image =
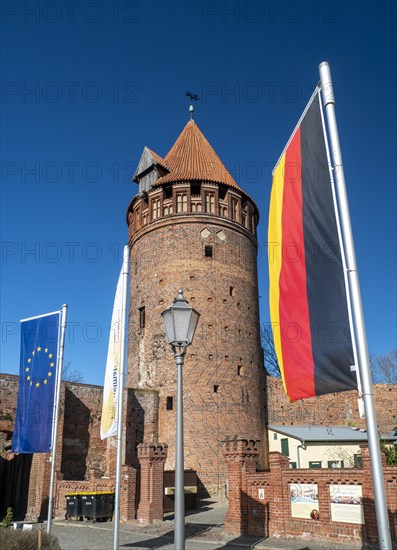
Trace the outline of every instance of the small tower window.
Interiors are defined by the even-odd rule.
[[[167,396],[166,401],[166,410],[173,410],[173,397],[171,396]]]
[[[141,224],[141,209],[139,205],[135,210],[135,227],[139,229]]]
[[[213,246],[209,245],[206,245],[204,248],[204,256],[207,257],[212,258],[213,256]]]
[[[152,219],[154,220],[160,217],[160,199],[154,199],[152,202]]]
[[[238,213],[238,202],[236,199],[232,199],[231,202],[231,219],[235,221],[237,221]]]
[[[237,372],[238,376],[242,376],[244,372],[243,371],[243,367],[239,365],[238,367],[237,365]]]
[[[177,213],[187,213],[187,194],[185,193],[177,193]]]
[[[145,306],[139,308],[139,327],[141,330],[145,328]]]
[[[213,391],[214,393],[218,393],[219,389],[219,385],[214,385],[213,387]]]
[[[206,213],[215,213],[215,197],[214,193],[206,193],[205,198],[205,203]]]

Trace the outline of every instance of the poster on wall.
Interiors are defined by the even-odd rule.
[[[330,487],[331,513],[331,520],[345,523],[364,524],[365,522],[362,501],[362,487],[359,485],[343,485],[331,484]]]
[[[290,492],[291,514],[292,517],[297,518],[319,520],[318,491],[318,484],[299,484],[291,483],[289,486]]]

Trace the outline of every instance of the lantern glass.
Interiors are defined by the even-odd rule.
[[[192,341],[195,333],[198,322],[198,321],[200,315],[197,311],[192,308],[188,330],[188,335],[187,340],[190,345]]]
[[[163,311],[161,315],[164,323],[167,339],[170,345],[175,346],[189,346],[193,339],[199,317],[199,313],[190,306],[189,305],[184,298],[181,290],[178,295],[178,296],[170,307]]]

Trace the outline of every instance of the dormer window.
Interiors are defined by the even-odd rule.
[[[149,191],[160,177],[169,172],[165,161],[158,155],[146,147],[145,147],[142,154],[135,173],[133,179],[135,182],[139,183],[139,193],[141,194]]]

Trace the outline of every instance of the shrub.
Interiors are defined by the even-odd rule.
[[[0,548],[3,550],[37,550],[38,546],[38,528],[31,531],[16,530],[10,529],[0,529]],[[42,532],[42,550],[60,550],[60,546],[56,537],[52,535]]]
[[[397,463],[397,445],[388,445],[383,442],[381,442],[381,446],[380,444],[381,450],[385,453],[386,459],[386,464],[389,465],[396,465]]]
[[[11,507],[8,507],[7,510],[6,514],[3,519],[1,526],[1,528],[8,528],[11,524],[13,516]]]

